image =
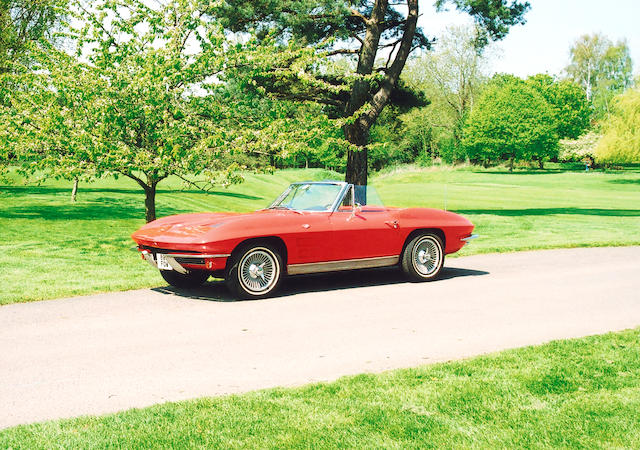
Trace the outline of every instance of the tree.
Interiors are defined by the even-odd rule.
[[[614,99],[611,113],[603,125],[604,133],[596,148],[596,159],[600,162],[608,164],[615,163],[640,163],[640,89],[632,88]]]
[[[12,145],[15,153],[21,157],[24,170],[47,170],[53,176],[73,178],[79,175],[119,174],[135,180],[145,192],[145,215],[148,222],[156,218],[155,197],[157,184],[169,176],[207,173],[212,178],[220,171],[230,173],[234,168],[232,154],[241,150],[232,143],[240,143],[243,137],[233,133],[234,109],[223,96],[205,95],[218,89],[216,82],[207,86],[206,79],[220,72],[225,60],[225,40],[218,24],[205,17],[207,6],[195,1],[170,2],[151,8],[144,0],[125,0],[118,2],[77,2],[78,16],[82,21],[75,35],[77,54],[87,61],[82,63],[78,57],[49,47],[36,53],[36,70],[15,75],[28,88],[15,92],[11,99],[13,108],[18,114],[8,118],[14,131],[5,136],[5,144]]]
[[[566,70],[569,78],[582,85],[586,91],[587,99],[593,102],[597,118],[601,118],[608,112],[611,99],[631,85],[632,81],[632,62],[626,41],[620,41],[615,44],[600,33],[580,36],[575,42],[570,51],[571,61]]]
[[[594,131],[590,131],[576,139],[568,139],[560,140],[559,145],[559,149],[558,160],[565,162],[579,162],[588,163],[591,167],[595,167],[595,151],[601,136]]]
[[[561,139],[577,139],[588,127],[591,113],[586,95],[584,89],[576,83],[570,80],[556,80],[552,76],[545,74],[538,74],[527,79],[527,82],[539,92],[550,105],[553,110],[555,118],[557,135]]]
[[[420,124],[421,126],[445,129],[449,131],[456,147],[461,147],[463,126],[465,118],[471,109],[483,83],[487,81],[486,69],[488,58],[486,49],[478,47],[479,38],[483,31],[477,27],[449,27],[442,38],[436,43],[434,51],[424,54],[409,63],[403,77],[409,85],[424,92],[431,104],[425,108],[431,109],[431,114],[422,114],[421,119],[434,119],[434,122]]]
[[[400,3],[391,3],[386,0],[363,1],[333,0],[303,0],[294,2],[281,0],[227,0],[218,11],[219,17],[226,17],[225,27],[233,31],[252,32],[258,41],[277,40],[280,44],[284,56],[265,59],[254,80],[270,94],[301,101],[312,101],[325,105],[331,116],[344,118],[343,133],[350,145],[347,156],[346,181],[366,185],[368,172],[367,148],[369,131],[386,105],[390,102],[409,54],[416,48],[429,48],[431,43],[417,27],[418,0],[406,0],[406,16],[399,12]],[[472,16],[485,32],[478,42],[505,37],[510,26],[524,22],[523,16],[530,6],[527,2],[500,0],[436,0],[438,11],[450,4]],[[304,63],[297,52],[307,58],[312,53],[325,59],[341,55],[353,56],[357,61],[354,72],[341,77],[326,72],[326,64],[315,62]]]
[[[512,76],[496,76],[481,95],[465,126],[465,137],[463,142],[471,160],[484,162],[486,164],[500,160],[508,160],[511,171],[516,160],[537,160],[542,165],[543,160],[557,154],[558,138],[553,110],[543,97],[525,81]]]

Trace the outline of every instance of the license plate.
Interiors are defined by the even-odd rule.
[[[157,261],[156,262],[159,270],[173,270],[167,259],[167,255],[157,253],[159,254],[156,254]]]

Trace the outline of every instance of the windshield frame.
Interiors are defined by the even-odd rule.
[[[336,211],[346,192],[351,185],[350,183],[335,181],[316,181],[314,182],[299,182],[291,183],[284,192],[277,197],[269,206],[267,209],[273,209],[277,208],[279,203],[297,186],[304,185],[336,185],[341,187],[333,201],[331,208],[324,211],[302,210],[287,208],[287,210],[312,213],[332,213]]]

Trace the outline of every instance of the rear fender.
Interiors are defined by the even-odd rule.
[[[419,235],[428,233],[432,233],[438,236],[442,240],[443,248],[443,253],[446,247],[446,238],[445,234],[442,229],[436,228],[420,228],[412,231],[407,237],[403,245],[402,250],[400,254],[401,259],[407,246],[412,239]]]

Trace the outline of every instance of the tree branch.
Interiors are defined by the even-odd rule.
[[[192,181],[178,174],[175,174],[176,178],[177,177],[184,182],[184,183],[197,189],[206,192],[211,192],[215,186],[211,183],[209,182],[205,182],[208,186],[209,187],[205,187],[197,184],[197,182]]]
[[[357,54],[361,51],[358,49],[336,49],[325,53],[325,56],[328,57],[343,54]]]
[[[407,0],[408,13],[400,47],[391,66],[386,72],[385,78],[380,88],[373,97],[370,109],[357,120],[364,129],[369,129],[376,119],[386,104],[405,64],[412,47],[417,24],[418,12],[418,0]]]
[[[102,22],[102,21],[97,20],[94,15],[87,10],[80,2],[78,2],[78,6],[82,9],[84,13],[88,15],[94,20],[91,21],[98,25],[101,30],[110,38],[112,42],[115,47],[119,47],[118,43],[117,43],[116,39],[110,31],[105,28]]]
[[[370,19],[358,11],[354,9],[351,9],[350,11],[351,17],[354,17],[362,21],[365,25],[369,25]]]
[[[371,13],[371,18],[366,21],[367,25],[364,40],[360,51],[356,73],[360,75],[368,75],[372,73],[379,44],[382,31],[382,26],[387,8],[388,0],[376,0]],[[368,81],[364,80],[357,80],[353,85],[349,101],[345,112],[347,116],[351,116],[365,104],[370,87]]]
[[[123,171],[115,171],[137,182],[145,191],[150,188],[143,180],[129,172]]]

